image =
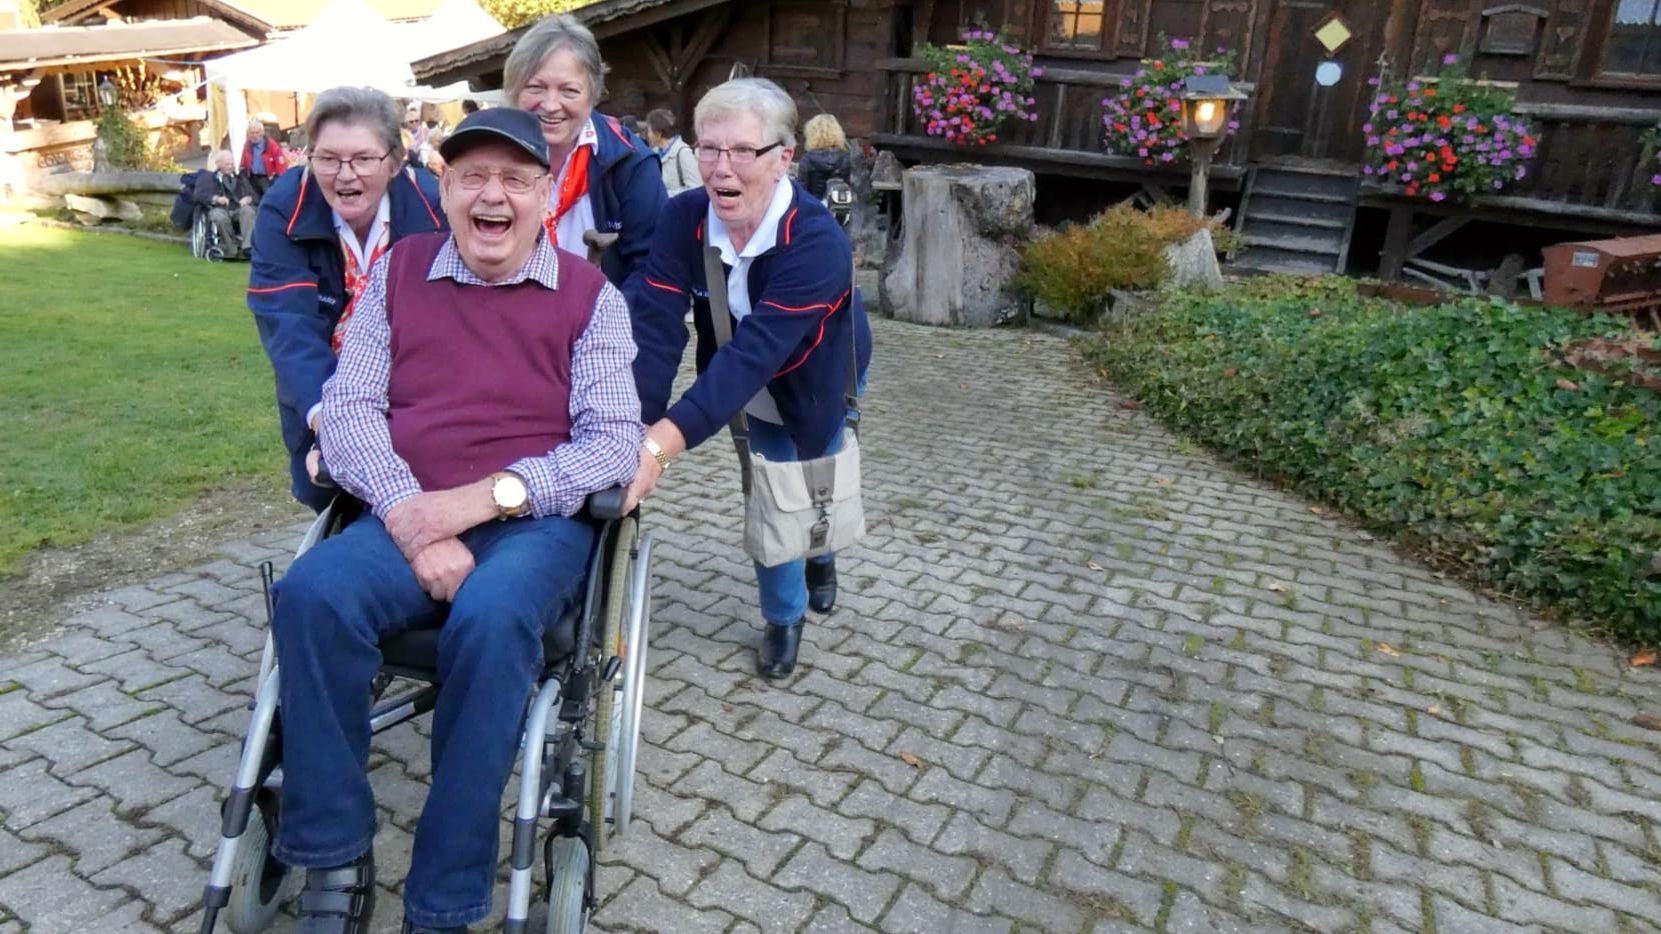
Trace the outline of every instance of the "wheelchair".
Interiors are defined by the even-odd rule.
[[[193,257],[219,263],[226,258],[221,244],[218,226],[212,223],[209,209],[198,205],[193,208],[190,232],[190,244]]]
[[[641,532],[636,514],[623,514],[625,490],[616,488],[590,495],[585,514],[598,528],[580,600],[564,610],[543,636],[545,665],[529,700],[521,734],[517,803],[512,824],[509,897],[504,930],[513,934],[528,932],[539,821],[550,821],[543,843],[542,889],[547,907],[547,934],[581,934],[595,903],[595,861],[611,836],[626,832],[630,823],[645,678],[650,609],[650,569],[653,535]],[[221,913],[235,934],[267,930],[284,901],[289,868],[270,854],[282,814],[279,669],[269,631],[261,660],[250,725],[221,816],[221,836],[205,892],[201,934],[212,932]],[[432,710],[440,689],[436,673],[439,628],[409,630],[381,642],[382,666],[372,685],[371,730],[375,735]],[[296,556],[345,526],[356,504],[339,496],[309,527]],[[261,567],[268,621],[274,611],[270,562]]]

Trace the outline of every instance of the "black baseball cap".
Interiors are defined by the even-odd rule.
[[[518,146],[545,168],[550,168],[548,149],[539,120],[529,112],[511,107],[497,107],[477,111],[465,117],[452,133],[447,136],[440,145],[439,152],[446,162],[451,162],[473,146],[492,139],[505,140]]]

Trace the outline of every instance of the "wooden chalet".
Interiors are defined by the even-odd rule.
[[[665,105],[683,118],[701,93],[740,69],[777,80],[797,98],[804,115],[832,111],[851,133],[910,162],[968,160],[1025,166],[1040,174],[1040,214],[1056,217],[1134,193],[1157,200],[1186,185],[1185,169],[1149,169],[1137,159],[1103,152],[1101,99],[1146,56],[1159,54],[1160,36],[1191,38],[1199,48],[1228,48],[1236,57],[1235,81],[1252,94],[1240,109],[1241,131],[1225,146],[1213,171],[1214,207],[1231,206],[1250,247],[1236,259],[1263,268],[1441,274],[1479,285],[1482,271],[1514,252],[1532,267],[1540,244],[1591,234],[1618,234],[1661,228],[1656,152],[1644,137],[1661,119],[1661,0],[691,0],[602,0],[575,11],[597,33],[610,68],[608,110],[636,114]],[[1422,74],[1451,53],[1475,75],[1515,87],[1520,110],[1536,128],[1541,143],[1527,177],[1502,194],[1465,205],[1436,205],[1362,182],[1359,169],[1373,76],[1386,66],[1395,74]],[[926,66],[910,53],[918,42],[950,43],[977,22],[1006,30],[1046,67],[1037,92],[1040,121],[1021,125],[998,143],[968,151],[924,134],[909,111],[911,82]],[[480,88],[500,87],[502,65],[520,30],[415,63],[417,78],[435,84],[466,78]]]

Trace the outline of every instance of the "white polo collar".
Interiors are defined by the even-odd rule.
[[[712,201],[707,211],[707,224],[710,235],[710,243],[720,250],[723,262],[730,266],[735,265],[740,258],[749,259],[765,253],[776,245],[779,226],[794,200],[794,189],[788,178],[782,178],[777,181],[774,193],[768,209],[754,233],[741,252],[735,249],[728,231],[716,213]]]

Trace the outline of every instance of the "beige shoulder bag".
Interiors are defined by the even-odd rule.
[[[857,542],[864,534],[858,437],[857,336],[853,316],[853,287],[851,279],[847,310],[850,327],[849,373],[846,389],[847,420],[838,453],[805,461],[774,462],[752,452],[749,441],[748,420],[742,407],[728,425],[740,461],[745,504],[744,551],[765,567],[839,551]],[[704,260],[713,328],[719,346],[732,340],[732,320],[726,294],[726,275],[718,248],[706,247]]]

